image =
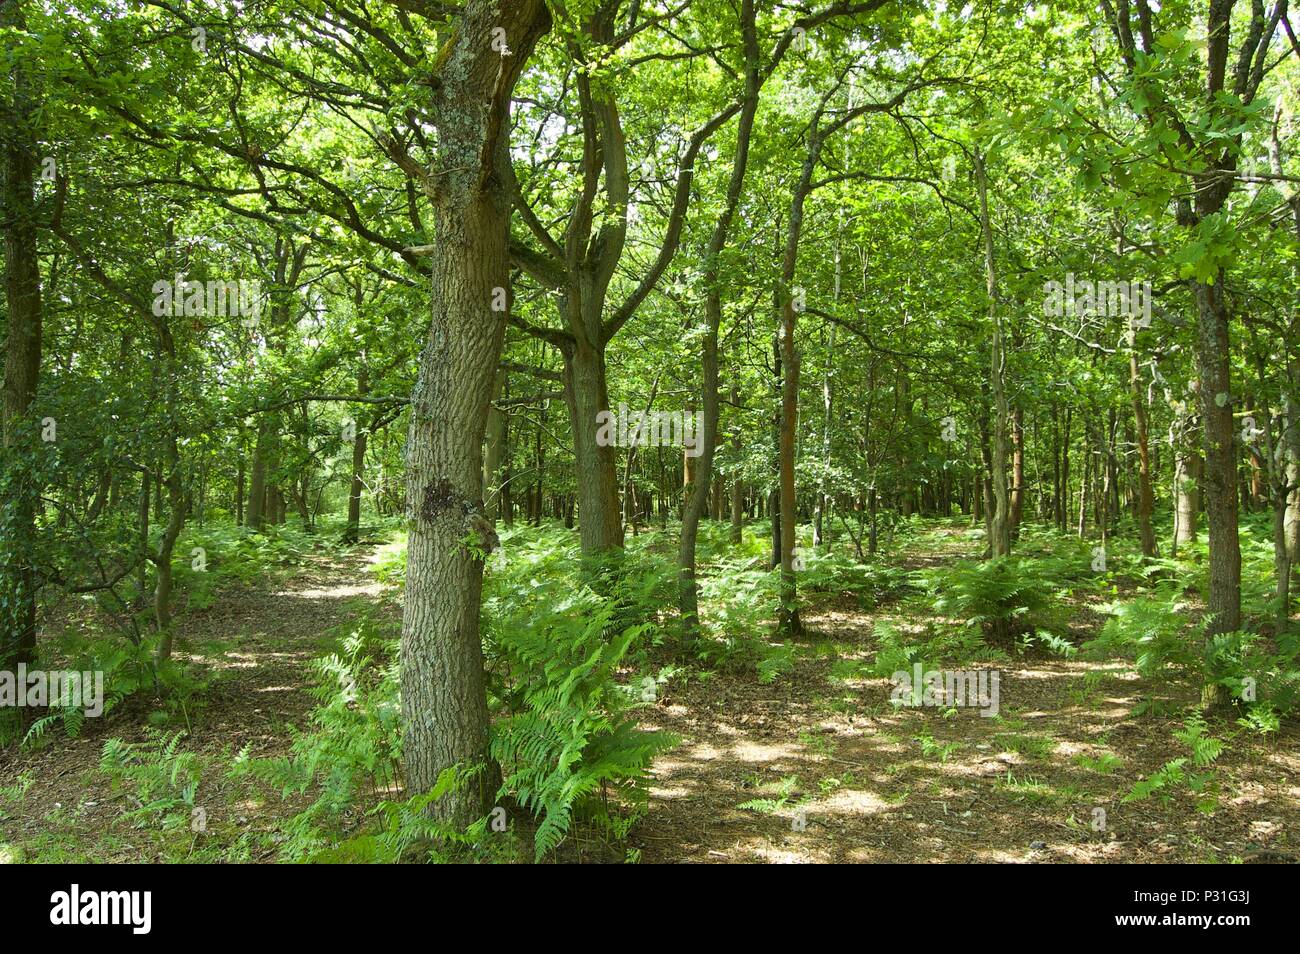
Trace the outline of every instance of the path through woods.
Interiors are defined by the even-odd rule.
[[[1167,758],[1167,740],[1178,719],[1133,718],[1140,688],[1131,673],[1112,666],[1044,658],[1001,662],[1001,718],[984,718],[975,709],[893,709],[888,680],[861,678],[852,671],[875,654],[871,617],[847,597],[804,616],[809,631],[792,670],[768,686],[746,677],[693,680],[663,699],[659,724],[683,737],[683,744],[656,762],[650,816],[630,837],[650,861],[819,863],[824,862],[1132,862],[1295,861],[1297,856],[1260,849],[1288,831],[1300,830],[1300,734],[1292,727],[1271,745],[1234,746],[1221,765],[1240,795],[1223,803],[1212,819],[1184,801],[1165,806],[1158,800],[1121,804],[1129,778],[1156,772]],[[907,553],[907,566],[937,566],[974,553],[962,530],[949,529],[941,547]],[[1081,605],[1072,636],[1083,639],[1103,621],[1093,609]],[[1105,831],[1093,831],[1097,808],[1105,810]],[[1121,760],[1101,775],[1104,752]]]
[[[311,695],[311,662],[336,648],[339,635],[355,617],[359,601],[373,602],[383,591],[370,569],[371,549],[362,547],[350,553],[308,554],[288,572],[223,591],[209,609],[188,614],[177,654],[216,676],[200,699],[201,706],[190,721],[186,746],[217,765],[243,750],[256,757],[283,756],[289,751],[293,730],[307,728],[315,701]],[[0,804],[0,842],[44,844],[75,830],[75,844],[91,848],[97,839],[109,854],[90,849],[86,858],[64,858],[111,863],[164,859],[148,855],[155,839],[120,822],[122,814],[138,806],[128,794],[104,792],[104,777],[97,772],[105,740],[115,736],[133,744],[146,740],[150,701],[142,698],[122,707],[119,718],[87,721],[85,731],[77,738],[58,737],[48,748],[25,751],[16,747],[0,750],[0,779],[31,778],[33,783],[17,806]],[[288,816],[298,803],[236,801],[239,789],[217,773],[204,773],[204,803],[225,805],[209,812],[212,837],[231,841],[243,834],[265,834],[274,846],[279,816]],[[274,847],[261,853],[263,860],[274,860]]]
[[[1300,732],[1287,727],[1271,746],[1250,739],[1225,753],[1219,767],[1235,793],[1210,817],[1185,800],[1121,803],[1130,779],[1159,770],[1176,718],[1133,718],[1141,687],[1130,671],[1110,666],[1032,657],[1001,662],[1003,703],[999,718],[982,718],[976,709],[894,709],[887,680],[867,678],[860,671],[876,652],[873,621],[892,608],[889,599],[867,612],[846,592],[812,607],[790,669],[766,685],[751,671],[692,669],[663,688],[643,724],[678,734],[682,744],[655,760],[648,813],[626,841],[647,862],[1123,862],[1290,861],[1292,854],[1264,849],[1300,826]],[[342,555],[308,555],[288,573],[223,591],[210,609],[187,616],[181,653],[219,673],[194,719],[188,747],[215,764],[244,748],[259,758],[287,753],[294,729],[307,729],[311,712],[310,661],[335,649],[364,605],[398,619],[397,591],[374,581],[375,548],[363,546]],[[40,844],[59,837],[103,861],[159,860],[156,838],[122,819],[135,805],[127,794],[106,794],[96,769],[106,737],[145,738],[146,712],[133,709],[40,751],[0,755],[0,776],[32,778],[29,797],[0,811],[0,842]],[[204,794],[212,840],[249,840],[251,860],[274,860],[282,823],[302,807],[301,800],[248,800],[237,785],[213,773]],[[950,525],[902,555],[908,568],[936,567],[973,554],[968,533]],[[562,853],[563,860],[622,860],[590,832],[579,829]],[[1080,604],[1072,636],[1082,641],[1102,620],[1093,608]],[[219,653],[199,651],[213,637],[223,638]],[[1105,831],[1094,830],[1097,808],[1105,809]],[[366,805],[358,805],[351,821],[362,826]]]

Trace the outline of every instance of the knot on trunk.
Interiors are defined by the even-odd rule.
[[[420,509],[420,518],[431,524],[444,514],[454,512],[463,516],[473,509],[474,503],[458,493],[447,478],[443,477],[427,485],[425,489]]]
[[[483,515],[481,501],[461,495],[444,476],[426,486],[419,511],[420,518],[427,523],[432,523],[445,515],[450,514],[459,519],[466,532],[465,544],[484,560],[501,544],[493,523]]]

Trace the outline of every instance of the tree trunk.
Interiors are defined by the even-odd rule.
[[[261,532],[266,518],[267,477],[267,461],[273,425],[272,416],[265,413],[259,420],[249,480],[248,502],[245,523],[254,532]]]
[[[1221,271],[1213,284],[1197,283],[1196,290],[1198,317],[1198,358],[1204,438],[1205,473],[1203,482],[1209,542],[1209,592],[1207,596],[1206,637],[1239,630],[1241,622],[1241,560],[1238,533],[1238,499],[1229,351],[1229,318],[1223,296],[1223,275]],[[1206,708],[1226,703],[1225,687],[1208,681],[1203,688],[1202,702]]]
[[[1012,485],[1010,489],[1010,532],[1013,538],[1017,536],[1023,518],[1024,504],[1025,478],[1024,420],[1022,407],[1016,406],[1012,412],[1012,428],[1011,432],[1012,450]]]
[[[604,346],[581,340],[564,350],[564,389],[574,442],[579,532],[583,557],[600,556],[623,546],[622,522],[620,518],[615,460],[616,448],[611,444],[602,446],[596,439],[599,426],[598,416],[609,412]]]
[[[509,283],[508,241],[513,181],[508,144],[510,102],[515,83],[538,38],[549,29],[550,17],[542,0],[468,0],[444,49],[433,93],[439,143],[430,188],[436,223],[432,275],[432,320],[410,406],[406,515],[409,543],[402,634],[401,695],[407,789],[410,794],[429,792],[448,769],[477,770],[476,778],[431,805],[433,818],[459,828],[482,816],[494,801],[499,775],[488,753],[488,720],[479,618],[484,555],[496,539],[482,513],[482,446],[491,394],[504,336],[505,314],[491,309]],[[504,29],[505,49],[492,42]]]
[[[1148,423],[1145,401],[1138,374],[1138,364],[1136,346],[1136,326],[1130,318],[1129,339],[1129,382],[1135,422],[1135,434],[1138,453],[1138,484],[1136,513],[1143,556],[1154,559],[1158,554],[1152,522],[1154,506],[1148,436]]]
[[[489,408],[486,435],[483,476],[485,517],[490,522],[495,522],[501,509],[502,485],[502,470],[505,453],[506,431],[506,414],[492,404]],[[493,386],[493,401],[499,399],[505,391],[507,372],[499,368]]]
[[[975,168],[984,250],[988,315],[992,324],[991,367],[990,376],[993,399],[991,480],[994,502],[994,508],[990,522],[990,540],[991,556],[995,559],[1010,554],[1011,521],[1006,472],[1007,452],[1006,428],[1008,408],[1004,387],[1005,362],[1003,348],[1003,332],[998,299],[998,282],[994,257],[994,245],[987,198],[987,178],[982,154],[975,152]]]
[[[36,523],[41,491],[34,464],[36,455],[47,452],[41,439],[41,428],[27,416],[36,397],[42,357],[42,304],[35,197],[36,138],[30,126],[35,108],[21,58],[9,70],[10,92],[0,104],[3,114],[3,204],[0,215],[4,230],[7,321],[3,391],[0,412],[4,458],[0,479],[4,492],[0,500],[0,669],[34,661],[36,641]],[[11,0],[0,9],[0,28],[24,28],[20,2]]]
[[[726,246],[732,220],[741,196],[747,165],[749,144],[759,97],[759,52],[755,25],[753,0],[743,0],[740,16],[745,46],[746,70],[746,94],[738,125],[736,149],[725,203],[711,235],[705,261],[706,315],[707,328],[702,347],[703,394],[703,434],[698,436],[700,452],[694,468],[695,482],[684,505],[678,558],[679,578],[679,606],[682,616],[684,641],[690,643],[697,637],[699,629],[696,571],[696,549],[699,522],[709,495],[717,443],[720,412],[718,339],[722,316],[722,289],[719,278],[718,259]],[[690,470],[690,460],[687,456],[687,475]]]

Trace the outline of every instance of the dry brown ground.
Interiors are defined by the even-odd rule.
[[[1189,862],[1296,860],[1300,816],[1300,734],[1294,726],[1270,743],[1241,734],[1218,763],[1222,800],[1214,814],[1201,814],[1185,792],[1167,801],[1120,802],[1131,784],[1177,754],[1171,735],[1182,715],[1134,717],[1133,706],[1154,688],[1177,704],[1193,704],[1192,685],[1145,686],[1121,668],[1039,658],[1001,662],[1001,719],[982,718],[975,710],[893,709],[887,681],[843,676],[843,660],[869,660],[874,654],[873,622],[896,606],[864,613],[851,598],[827,600],[804,613],[808,631],[791,669],[766,686],[750,672],[695,673],[669,684],[645,722],[678,734],[682,744],[656,761],[649,811],[628,840],[646,862]],[[291,729],[309,722],[308,662],[332,646],[330,632],[353,617],[356,599],[381,599],[362,554],[341,558],[318,556],[281,577],[224,592],[211,609],[185,618],[186,644],[193,648],[216,636],[231,644],[219,658],[200,660],[221,671],[186,744],[220,767],[246,745],[258,757],[285,753]],[[141,740],[148,707],[141,703],[89,724],[84,735],[34,752],[0,749],[0,788],[25,774],[33,783],[22,801],[0,805],[0,843],[26,845],[26,854],[52,860],[137,861],[176,860],[178,843],[122,821],[130,799],[108,792],[96,766],[105,737]],[[274,860],[278,824],[299,808],[291,802],[245,800],[241,790],[217,771],[205,775],[203,802],[211,805],[209,843],[242,843],[248,860]],[[912,566],[946,563],[966,546],[955,531],[948,546],[907,557]],[[579,836],[560,857],[611,860],[619,854]],[[1108,775],[1082,766],[1076,759],[1106,753],[1120,760]],[[1100,620],[1085,607],[1077,607],[1081,637]],[[1105,809],[1105,831],[1092,830],[1096,808]],[[765,809],[739,806],[765,797],[774,803]]]
[[[807,645],[791,671],[766,687],[749,675],[722,673],[665,693],[655,723],[681,736],[682,744],[656,762],[649,814],[630,837],[647,862],[1184,862],[1300,860],[1300,731],[1293,725],[1270,743],[1242,733],[1218,762],[1222,804],[1213,814],[1202,814],[1185,791],[1165,801],[1121,802],[1132,783],[1181,753],[1170,735],[1199,696],[1192,685],[1150,687],[1122,669],[1074,661],[1038,659],[1001,662],[1001,719],[985,718],[976,711],[891,707],[889,681],[832,677],[833,659],[870,659],[873,655],[872,618],[893,608],[866,615],[845,600],[805,615]],[[1134,717],[1133,707],[1154,688],[1173,703],[1171,715]],[[1075,760],[1108,752],[1121,761],[1105,775]],[[910,555],[912,566],[945,562],[959,546],[955,531],[951,550]],[[1079,606],[1083,632],[1101,622],[1095,613]],[[738,807],[763,797],[776,804],[757,809]],[[1104,809],[1104,831],[1093,828],[1097,808]],[[1214,728],[1228,734],[1237,727],[1219,722]]]
[[[293,802],[241,800],[239,790],[223,775],[236,753],[246,749],[255,757],[286,755],[292,740],[291,729],[306,727],[315,702],[309,694],[309,663],[335,646],[334,631],[355,616],[355,599],[376,600],[382,591],[366,567],[367,554],[360,551],[344,556],[311,555],[303,564],[248,586],[237,585],[224,590],[211,608],[185,615],[177,655],[213,671],[217,677],[202,697],[202,709],[192,715],[185,747],[199,753],[206,763],[199,802],[207,811],[211,838],[231,842],[246,834],[250,859],[273,858],[276,850],[257,835],[271,836],[281,818],[297,810]],[[37,750],[0,749],[0,787],[24,775],[33,781],[22,801],[0,805],[0,842],[31,846],[51,859],[113,862],[165,860],[177,846],[152,830],[121,821],[134,806],[129,795],[109,792],[98,766],[104,740],[114,736],[134,743],[145,740],[149,700],[131,701],[102,720],[86,720],[84,733],[72,740],[52,732],[51,743]],[[218,656],[205,658],[199,647],[218,639],[228,647]]]

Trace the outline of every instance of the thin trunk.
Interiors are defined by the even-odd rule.
[[[1156,558],[1158,553],[1152,522],[1154,506],[1148,436],[1148,422],[1143,390],[1139,381],[1136,342],[1136,324],[1130,319],[1129,336],[1129,382],[1135,422],[1135,435],[1138,453],[1138,488],[1136,498],[1136,513],[1143,555],[1148,558]]]
[[[741,196],[747,165],[749,144],[759,97],[759,55],[753,0],[742,0],[741,24],[745,45],[746,69],[746,94],[738,125],[736,150],[725,204],[713,230],[706,255],[705,275],[707,328],[703,343],[703,435],[698,435],[701,445],[693,476],[695,481],[684,506],[678,558],[679,576],[679,605],[682,615],[684,640],[689,643],[695,639],[699,632],[696,551],[699,521],[709,494],[712,479],[720,414],[718,340],[722,316],[722,287],[719,276],[718,260],[726,246],[733,217]],[[686,460],[688,482],[692,460],[688,453]]]
[[[988,313],[992,326],[991,364],[990,377],[993,401],[991,480],[995,508],[990,523],[990,540],[991,554],[994,559],[1010,554],[1011,521],[1007,482],[1007,442],[1006,429],[1008,409],[1004,386],[1005,364],[1002,321],[998,301],[998,281],[994,256],[994,247],[987,195],[987,179],[982,153],[975,152],[975,167],[985,264]]]
[[[489,409],[486,435],[483,476],[485,517],[490,522],[495,522],[499,514],[502,491],[502,467],[505,456],[506,430],[506,414],[493,404]],[[500,399],[507,386],[507,372],[499,369],[493,387],[493,401]]]

